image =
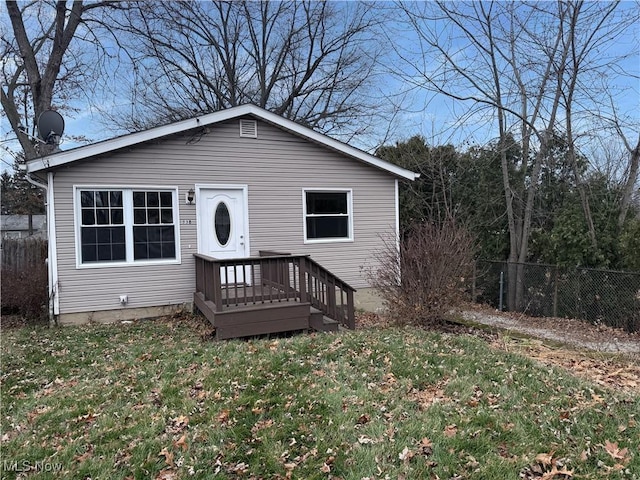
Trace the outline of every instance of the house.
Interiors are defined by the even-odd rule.
[[[375,264],[374,252],[382,246],[381,235],[398,232],[398,180],[413,179],[418,175],[255,106],[245,105],[30,160],[25,167],[29,177],[47,187],[51,313],[61,324],[120,320],[156,316],[195,304],[215,325],[221,337],[260,333],[325,322],[332,316],[342,323],[353,323],[353,291],[370,288],[361,267]],[[243,328],[224,326],[243,324]]]
[[[46,238],[46,215],[35,214],[37,215],[0,215],[0,231],[2,235],[2,239],[34,237],[39,238]]]

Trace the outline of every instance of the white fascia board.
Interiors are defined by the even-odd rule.
[[[118,137],[67,151],[60,152],[27,162],[26,168],[27,172],[31,173],[63,165],[75,161],[107,153],[189,130],[214,124],[245,115],[252,115],[260,119],[281,127],[303,137],[349,156],[399,177],[411,180],[418,178],[418,174],[380,159],[374,156],[298,124],[254,105],[249,104],[223,110],[198,117]]]

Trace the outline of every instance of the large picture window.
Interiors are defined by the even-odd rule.
[[[130,262],[177,260],[178,249],[176,243],[177,192],[173,190],[114,188],[76,188],[76,197],[79,225],[79,264],[84,265]]]
[[[352,230],[351,195],[351,190],[337,191],[331,190],[303,190],[304,199],[305,235],[305,241],[309,242],[330,241],[349,241],[353,239]]]

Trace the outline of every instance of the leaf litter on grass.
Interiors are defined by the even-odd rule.
[[[470,337],[394,328],[278,339],[201,343],[185,325],[140,322],[119,332],[115,326],[64,330],[66,339],[43,330],[51,348],[64,348],[90,360],[78,366],[64,356],[59,364],[29,362],[32,354],[16,347],[24,337],[2,340],[3,352],[12,351],[11,365],[30,364],[31,383],[20,385],[21,374],[3,371],[2,390],[14,388],[3,422],[3,454],[69,459],[90,452],[81,462],[70,460],[62,477],[76,478],[83,472],[91,472],[95,478],[209,478],[213,473],[223,478],[405,478],[514,478],[538,464],[540,478],[567,479],[569,474],[605,478],[638,467],[636,449],[638,402],[577,381],[561,372],[531,363],[516,355],[488,349],[484,342]],[[39,406],[46,408],[18,431],[11,427]],[[553,452],[549,464],[537,462],[538,452]],[[56,388],[46,396],[38,394],[53,381]],[[51,440],[66,427],[67,441]]]

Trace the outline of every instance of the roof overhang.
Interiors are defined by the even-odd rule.
[[[235,118],[249,115],[289,131],[297,135],[375,167],[398,177],[413,180],[420,175],[386,161],[287,119],[251,104],[247,104],[162,126],[122,136],[31,160],[26,165],[27,174],[47,170],[69,164],[73,162],[105,154],[193,129],[226,121]]]

